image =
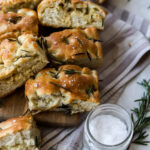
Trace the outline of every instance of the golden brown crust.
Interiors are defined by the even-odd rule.
[[[26,116],[15,118],[10,119],[1,123],[0,124],[0,139],[8,135],[24,130],[27,130],[32,127],[33,123],[33,119],[31,115],[26,115]]]
[[[61,98],[61,102],[58,103],[60,104],[55,104],[52,108],[48,108],[50,109],[58,107],[62,105],[66,105],[72,103],[77,100],[94,103],[98,105],[99,103],[98,79],[98,76],[96,71],[95,70],[91,70],[87,68],[82,68],[78,66],[74,65],[65,65],[58,68],[60,69],[57,70],[53,68],[48,68],[41,71],[36,75],[35,79],[31,79],[26,82],[25,89],[25,94],[29,101],[29,104],[32,100],[36,103],[43,99],[45,97],[52,95],[58,95],[55,93],[61,93],[57,96],[58,99],[60,94],[61,95],[68,98],[64,102]],[[39,107],[35,108],[34,110],[38,110],[43,109]],[[32,108],[28,107],[32,110]]]
[[[35,9],[37,6],[41,1],[42,0],[0,0],[0,4],[1,8],[4,12],[15,11],[15,13],[18,9],[25,8]]]
[[[93,27],[93,26],[99,29],[103,29],[104,27],[104,20],[106,16],[106,12],[98,5],[89,1],[73,0],[67,0],[69,1],[61,0],[43,0],[38,6],[38,17],[41,24],[47,26],[56,27],[54,28],[63,27],[75,28],[78,27],[84,28],[89,27]]]
[[[38,35],[38,21],[37,16],[35,11],[27,9],[21,9],[16,12],[18,13],[12,13],[2,14],[1,12],[0,17],[0,42],[3,39],[13,37],[17,37],[25,32],[28,33],[32,33],[36,35]]]
[[[102,49],[100,41],[98,32],[96,28],[94,27],[92,28],[86,28],[85,30],[79,29],[71,29],[65,30],[58,32],[53,33],[48,37],[45,39],[47,40],[49,57],[52,62],[56,64],[58,63],[61,64],[74,64],[82,66],[84,66],[92,68],[97,68],[101,65],[103,56],[102,55]]]
[[[9,38],[2,41],[0,45],[0,97],[3,97],[7,95],[13,91],[17,88],[24,84],[24,82],[32,76],[43,68],[48,63],[45,52],[40,46],[38,42],[36,42],[40,40],[37,37],[30,34],[24,34],[16,38]]]

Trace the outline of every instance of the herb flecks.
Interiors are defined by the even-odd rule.
[[[19,45],[23,45],[22,44],[18,39],[19,38],[9,38],[7,39],[11,42],[18,42]]]
[[[24,56],[22,56],[18,57],[15,61],[17,61],[22,58],[30,58],[34,56],[28,55]]]
[[[72,92],[71,90],[64,87],[60,85],[53,82],[50,82],[50,84],[54,85],[56,87],[64,89],[67,91]]]
[[[23,18],[20,16],[15,16],[17,17],[8,18],[7,22],[8,21],[10,23],[16,24]]]
[[[64,70],[65,74],[74,74],[79,73],[81,72],[71,69],[66,69],[68,70]]]
[[[91,57],[88,51],[86,52],[89,59],[91,62]]]
[[[65,36],[62,38],[62,42],[63,42],[68,45],[69,43],[68,39],[71,35],[72,37],[72,34],[67,35],[69,36]]]
[[[150,141],[147,141],[146,139],[148,136],[147,131],[146,133],[145,129],[150,126],[150,116],[148,116],[148,115],[150,108],[150,80],[148,81],[144,80],[140,83],[139,83],[143,88],[144,86],[145,91],[141,99],[136,100],[134,101],[139,103],[139,107],[134,108],[132,111],[133,112],[131,116],[132,119],[134,124],[134,134],[133,138],[132,143],[144,145],[147,145]],[[134,114],[136,116],[136,117],[135,116],[134,118]],[[135,122],[135,118],[136,118],[136,120]]]
[[[49,71],[52,77],[56,79],[58,79],[59,72],[57,73],[50,71]]]
[[[45,38],[43,37],[39,37],[41,38],[37,38],[36,41],[39,46],[43,49],[46,49],[47,51],[48,47],[47,42]]]
[[[83,42],[78,38],[77,37],[75,38],[81,46],[84,46]]]
[[[40,147],[40,141],[38,137],[36,135],[35,138],[35,143],[36,147]]]
[[[94,85],[92,85],[88,90],[87,88],[86,92],[88,95],[92,95],[94,92],[95,90],[96,92],[96,89]]]
[[[81,55],[85,55],[87,53],[82,52],[73,54],[75,56]]]

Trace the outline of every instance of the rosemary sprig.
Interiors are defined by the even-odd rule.
[[[150,80],[148,81],[144,80],[140,83],[137,84],[140,84],[143,88],[144,86],[145,91],[141,99],[136,100],[134,101],[139,103],[139,107],[134,108],[132,111],[133,113],[132,112],[131,116],[134,126],[134,133],[132,141],[132,143],[143,145],[147,145],[150,141],[147,141],[146,139],[148,136],[147,131],[146,133],[145,129],[150,126],[150,116],[148,116],[148,112],[150,111]],[[136,122],[135,120],[136,117]],[[134,116],[135,114],[135,118]]]

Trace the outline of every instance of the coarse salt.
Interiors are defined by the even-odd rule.
[[[99,115],[92,119],[89,125],[89,128],[91,133],[96,140],[101,143],[107,145],[115,145],[120,143],[124,141],[128,135],[127,127],[125,123],[118,118],[114,116],[110,115]]]

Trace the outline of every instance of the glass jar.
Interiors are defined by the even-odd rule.
[[[89,113],[89,114],[85,122],[84,131],[83,137],[82,150],[126,150],[128,147],[131,141],[133,134],[133,124],[131,118],[129,114],[125,109],[118,105],[112,104],[105,104],[98,106],[96,109]],[[115,145],[106,145],[99,142],[95,139],[90,131],[89,126],[90,123],[92,119],[99,115],[111,115],[118,118],[125,123],[125,124],[127,128],[127,136],[122,142]],[[97,130],[97,128],[94,129]]]

